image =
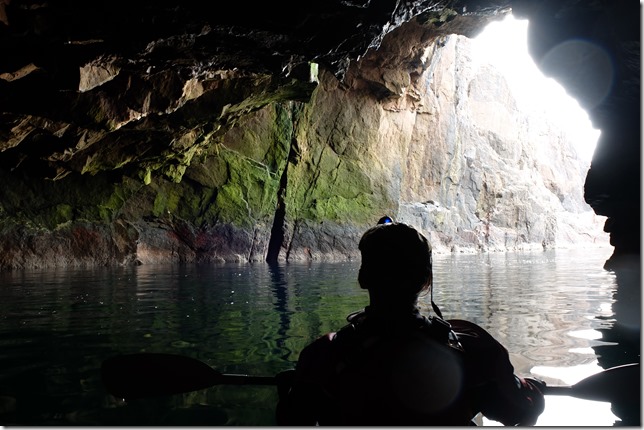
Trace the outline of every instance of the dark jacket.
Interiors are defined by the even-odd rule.
[[[289,392],[279,402],[277,412],[278,425],[358,425],[362,426],[399,425],[470,425],[473,417],[481,411],[487,418],[509,425],[533,425],[544,407],[543,396],[532,382],[516,377],[506,349],[482,328],[473,323],[461,320],[450,320],[451,328],[458,339],[449,339],[442,320],[425,318],[416,310],[405,315],[393,317],[372,313],[367,306],[366,311],[353,316],[349,325],[338,331],[324,335],[302,350],[296,368],[294,382]]]

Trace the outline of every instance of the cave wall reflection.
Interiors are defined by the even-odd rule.
[[[612,270],[615,274],[617,287],[613,294],[613,302],[612,306],[614,323],[610,327],[597,330],[603,335],[601,340],[609,344],[594,346],[599,365],[604,369],[631,363],[640,363],[641,357],[641,263],[638,256],[624,258],[617,264],[611,265]],[[631,392],[632,401],[627,404],[611,404],[613,413],[622,419],[621,425],[641,425],[641,374],[637,381],[633,381],[631,386],[623,387]]]

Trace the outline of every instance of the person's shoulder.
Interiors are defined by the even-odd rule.
[[[311,354],[316,354],[323,350],[327,350],[331,345],[337,334],[336,332],[330,332],[320,336],[303,348],[301,352],[301,356],[305,356]]]
[[[468,329],[477,330],[479,329],[484,330],[482,327],[475,323],[470,321],[459,319],[450,319],[446,320],[451,326],[454,330],[458,328],[463,329]]]
[[[335,332],[330,332],[319,337],[302,349],[297,362],[296,369],[300,378],[310,380],[317,380],[321,374],[325,375],[334,362],[334,345],[333,340],[336,334]]]
[[[490,334],[487,330],[475,323],[470,321],[457,319],[450,319],[449,322],[459,341],[462,345],[466,352],[475,354],[491,354],[496,355],[501,354],[506,355],[507,351],[503,345]]]
[[[458,334],[456,335],[468,335],[478,337],[492,337],[484,328],[477,324],[473,322],[465,320],[459,319],[450,319],[446,321],[450,324],[452,330]]]

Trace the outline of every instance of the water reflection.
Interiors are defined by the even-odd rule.
[[[274,265],[256,264],[149,266],[107,269],[0,273],[0,425],[154,425],[221,424],[253,426],[274,424],[275,389],[271,387],[217,386],[199,392],[124,405],[104,392],[98,372],[102,360],[117,354],[147,351],[177,353],[199,359],[222,372],[273,375],[293,366],[302,348],[320,334],[343,327],[346,315],[368,304],[367,294],[357,286],[358,263]],[[600,252],[578,251],[434,256],[436,290],[434,298],[446,318],[465,318],[484,326],[508,348],[514,367],[521,375],[542,377],[550,384],[564,384],[563,376],[581,368],[587,373],[629,361],[639,361],[639,336],[632,326],[632,293],[616,283],[623,275],[601,269],[611,250]],[[606,426],[618,421],[613,413],[578,401],[602,416],[594,422]],[[548,399],[543,419],[552,423],[557,406],[570,399]],[[429,296],[420,301],[425,313],[431,313]],[[569,412],[568,416],[584,416],[584,411]]]
[[[508,348],[518,374],[536,376],[553,385],[566,384],[562,378],[573,383],[613,366],[640,362],[640,349],[639,323],[641,316],[639,273],[630,266],[629,271],[613,272],[599,269],[605,260],[585,250],[561,250],[550,253],[483,254],[468,256],[450,256],[435,263],[436,294],[440,297],[439,305],[448,318],[461,314],[485,327]],[[577,405],[578,414],[567,410],[567,416],[588,416],[582,409],[592,407],[594,412],[604,410],[603,419],[584,421],[588,425],[640,425],[639,379],[623,389],[632,389],[635,401],[629,405],[612,405],[603,401],[601,407],[592,406],[585,400],[574,399],[552,400],[538,425],[549,425],[557,420],[557,405],[564,402],[570,407]],[[593,259],[597,265],[579,263]],[[498,424],[484,419],[484,424]],[[624,280],[630,286],[624,289]]]
[[[274,263],[268,264],[271,277],[271,289],[275,299],[274,308],[279,316],[279,323],[277,333],[276,345],[278,350],[276,354],[285,360],[289,359],[290,354],[286,347],[286,340],[290,330],[291,322],[290,313],[288,305],[288,284],[286,278],[286,267]]]
[[[641,362],[641,261],[639,256],[624,256],[609,266],[615,274],[617,287],[613,294],[612,318],[613,324],[608,327],[598,329],[605,344],[593,346],[598,359],[599,365],[604,369],[629,363]],[[623,389],[631,389],[632,402],[625,404],[613,404],[611,409],[621,420],[620,425],[641,425],[641,374],[640,377],[633,381],[631,386]]]

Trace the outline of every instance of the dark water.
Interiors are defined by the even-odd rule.
[[[103,360],[118,354],[140,352],[167,352],[197,358],[223,373],[274,375],[293,366],[301,349],[317,336],[345,325],[345,315],[366,305],[368,295],[357,286],[357,263],[318,263],[270,267],[266,264],[163,266],[144,266],[112,269],[23,271],[0,274],[0,425],[273,425],[273,410],[277,397],[275,387],[221,385],[190,393],[124,403],[106,393],[98,373]],[[445,318],[464,318],[483,325],[508,348],[517,373],[539,377],[552,385],[574,383],[606,367],[639,360],[639,332],[634,344],[616,320],[615,297],[618,289],[615,274],[601,269],[613,249],[563,250],[545,252],[434,256],[435,296]],[[610,410],[610,403],[579,401],[571,405],[570,398],[547,396],[547,408],[539,425],[611,425],[618,420]],[[422,308],[429,314],[429,297],[422,298]]]

